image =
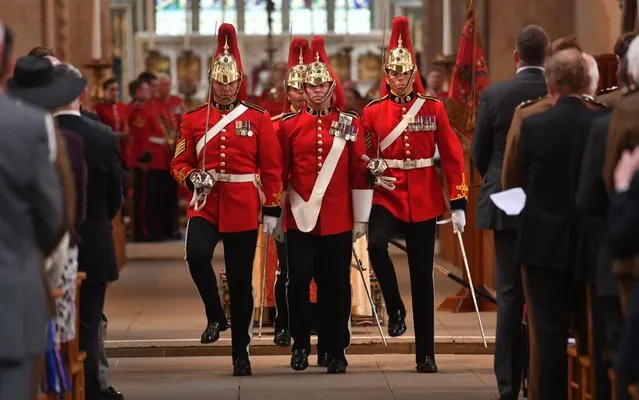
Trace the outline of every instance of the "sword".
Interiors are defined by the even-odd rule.
[[[358,269],[365,288],[368,299],[371,305],[373,315],[377,326],[380,333],[381,338],[385,347],[388,347],[386,339],[382,329],[381,325],[370,291],[364,275],[364,270],[361,261],[358,257],[356,252],[354,246],[352,248],[352,252],[357,264],[357,269]]]
[[[213,184],[215,183],[211,176],[206,173],[206,166],[205,162],[206,158],[206,148],[209,125],[211,102],[212,83],[213,75],[211,69],[209,69],[208,90],[207,109],[204,136],[204,145],[202,159],[202,165],[201,172],[196,179],[201,185],[211,185],[207,191],[207,186],[199,186],[200,192],[198,194],[198,187],[194,187],[193,195],[189,205],[193,207],[195,211],[200,211],[205,206],[208,194]],[[216,20],[214,32],[217,32],[217,20]]]
[[[465,250],[465,248],[461,232],[458,230],[456,233],[461,250],[465,268],[468,278],[471,293],[479,325],[481,332],[482,337],[485,348],[488,348],[487,344],[484,330],[483,325],[479,311],[477,300],[468,262]]]
[[[258,337],[260,338],[262,337],[263,315],[265,299],[265,290],[267,267],[268,252],[269,242],[269,238],[270,236],[268,232],[265,232],[265,248],[263,258],[262,279],[260,299],[260,309],[259,320]]]

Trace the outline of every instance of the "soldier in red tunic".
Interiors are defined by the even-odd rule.
[[[388,57],[385,66],[386,79],[381,89],[383,97],[368,104],[363,113],[362,122],[366,135],[367,153],[371,157],[369,168],[376,184],[368,234],[368,245],[370,260],[381,287],[389,315],[388,330],[390,336],[401,336],[406,330],[404,305],[401,299],[393,265],[388,252],[388,243],[394,235],[403,234],[407,244],[416,340],[416,360],[418,372],[437,372],[434,354],[434,315],[433,266],[436,225],[436,218],[446,212],[446,202],[442,195],[442,186],[433,164],[436,145],[439,149],[443,171],[447,182],[454,230],[464,230],[468,187],[465,180],[463,151],[459,139],[450,127],[444,106],[438,99],[425,95],[415,62],[406,17],[396,17],[393,21]]]
[[[127,169],[132,168],[134,164],[130,154],[128,118],[128,105],[119,101],[120,89],[118,82],[114,79],[108,79],[103,84],[104,98],[104,102],[100,103],[95,106],[95,110],[101,122],[111,127],[115,134],[119,136],[119,143],[122,161]]]
[[[170,90],[170,77],[165,74],[156,75],[150,72],[143,72],[137,77],[151,85],[152,97],[148,105],[150,111],[155,117],[165,133],[166,139],[166,144],[171,154],[175,151],[175,143],[178,135],[179,125],[175,111],[168,100],[168,94]],[[155,200],[161,204],[160,206],[164,211],[161,217],[161,238],[176,239],[182,238],[178,226],[178,191],[176,183],[169,174],[165,174],[161,183],[158,188]]]
[[[345,373],[347,365],[345,351],[350,342],[350,324],[351,300],[350,273],[352,242],[366,232],[372,192],[368,185],[366,165],[362,160],[364,153],[364,143],[356,114],[343,112],[344,95],[339,81],[329,65],[322,37],[314,37],[311,47],[311,56],[304,77],[304,87],[307,107],[283,118],[278,132],[283,154],[283,183],[288,189],[284,224],[287,234],[289,270],[288,297],[291,333],[294,341],[291,367],[295,370],[307,369],[310,349],[308,290],[312,277],[317,282],[323,347],[329,358],[327,373]]]
[[[305,99],[303,85],[303,76],[306,69],[305,59],[307,59],[310,49],[308,41],[302,38],[294,38],[291,43],[289,51],[288,72],[283,84],[286,92],[286,101],[280,106],[286,111],[272,117],[274,132],[278,131],[283,117],[293,114],[305,106]],[[279,270],[275,276],[274,293],[276,309],[274,343],[283,346],[290,346],[291,339],[289,327],[289,318],[287,301],[286,297],[288,269],[284,232],[278,231],[274,236],[279,264]],[[311,288],[311,301],[315,300],[313,294],[315,287]]]
[[[210,102],[190,110],[184,115],[174,158],[171,165],[173,175],[177,182],[195,193],[187,211],[189,221],[187,226],[186,257],[190,272],[205,305],[207,324],[201,338],[202,344],[218,341],[220,332],[228,328],[211,263],[214,249],[219,240],[224,240],[224,254],[230,297],[234,375],[243,376],[252,374],[248,350],[251,338],[253,316],[252,271],[260,217],[263,213],[263,227],[272,234],[281,213],[282,188],[281,175],[281,152],[268,112],[243,100],[247,97],[246,86],[234,26],[224,23],[218,30],[218,43],[210,71],[211,87]],[[261,186],[256,181],[259,170]]]
[[[155,109],[151,101],[151,92],[150,85],[145,81],[137,79],[130,84],[130,90],[133,100],[129,105],[129,128],[131,139],[131,158],[134,169],[134,201],[135,205],[134,224],[134,239],[138,241],[157,241],[163,239],[166,228],[163,223],[166,219],[164,215],[165,211],[162,201],[157,201],[161,198],[167,175],[170,179],[169,168],[172,155],[167,144],[166,133],[155,113]]]

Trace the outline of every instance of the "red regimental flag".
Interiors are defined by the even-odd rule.
[[[451,125],[456,132],[470,141],[475,127],[476,110],[481,93],[489,84],[485,55],[480,34],[477,28],[474,6],[469,9],[459,44],[457,57],[450,84],[446,107]]]

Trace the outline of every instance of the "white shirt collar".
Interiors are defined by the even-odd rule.
[[[56,117],[60,115],[67,115],[82,116],[80,112],[79,111],[71,110],[63,110],[53,113],[53,117]]]
[[[522,66],[524,67],[519,67],[516,72],[518,74],[523,71],[526,70],[531,69],[535,69],[540,70],[543,72],[546,70],[542,67],[538,66]]]

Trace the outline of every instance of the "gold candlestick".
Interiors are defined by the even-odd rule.
[[[94,60],[90,63],[83,66],[92,71],[91,76],[91,88],[90,95],[91,109],[100,102],[103,96],[102,83],[106,75],[106,71],[112,68],[112,63],[103,62],[102,60]]]

